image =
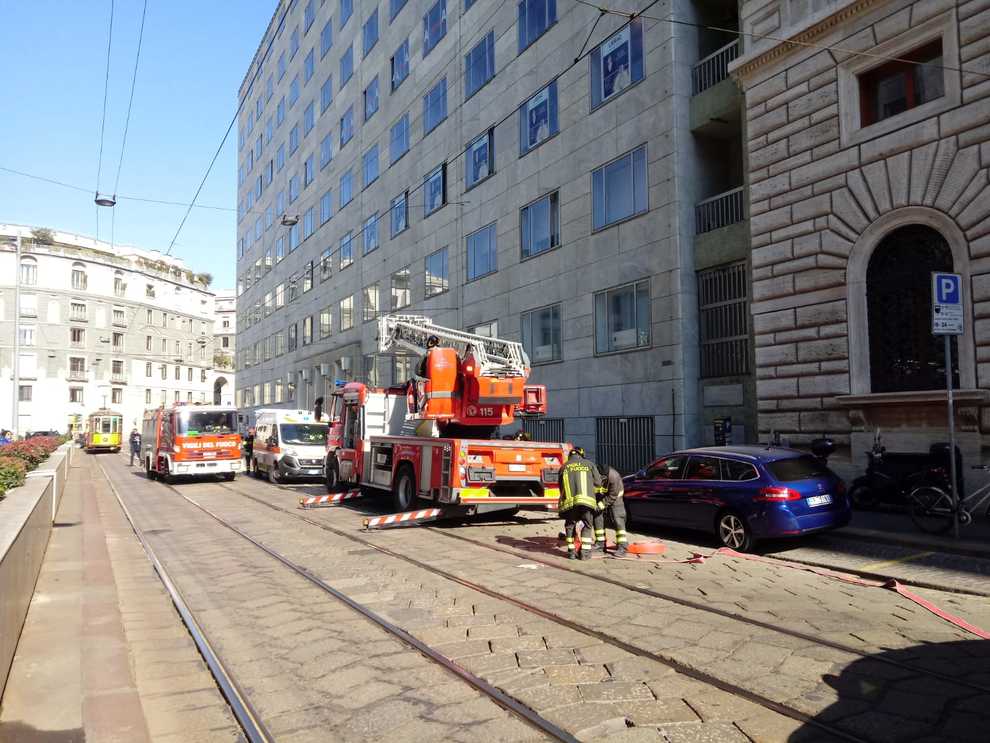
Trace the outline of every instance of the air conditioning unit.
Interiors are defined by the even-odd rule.
[[[301,377],[304,382],[309,382],[310,380],[310,372],[308,369],[304,369],[300,371]]]
[[[339,365],[342,371],[347,372],[351,371],[351,357],[347,356],[339,358]]]
[[[332,376],[332,365],[328,363],[321,363],[319,366],[319,374],[323,377],[328,377]]]

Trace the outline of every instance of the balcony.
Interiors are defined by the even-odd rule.
[[[735,39],[698,62],[692,72],[692,95],[696,96],[723,81],[729,78],[728,65],[738,57],[739,47],[738,39]]]
[[[695,207],[696,225],[696,234],[702,234],[741,222],[745,219],[744,208],[744,188],[741,186],[701,201]]]
[[[692,70],[692,96],[690,104],[690,126],[692,132],[709,137],[724,138],[739,137],[741,129],[742,94],[735,82],[728,74],[728,64],[738,56],[738,40],[734,40],[698,62]]]
[[[750,241],[744,194],[744,187],[737,187],[699,202],[695,208],[696,229],[695,246],[695,269],[701,270],[733,261],[745,259],[749,253]]]
[[[67,379],[70,381],[83,382],[88,381],[89,377],[89,372],[85,370],[72,370],[70,369],[67,375]]]
[[[128,379],[126,373],[111,373],[111,382],[115,384],[128,384]]]

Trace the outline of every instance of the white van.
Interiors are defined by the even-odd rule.
[[[312,412],[302,410],[264,409],[256,412],[255,435],[253,446],[253,468],[256,477],[260,477],[267,472],[268,480],[275,483],[292,478],[322,478],[329,425],[325,423],[317,422]]]

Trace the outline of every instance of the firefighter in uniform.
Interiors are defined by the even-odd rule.
[[[594,517],[595,548],[600,550],[604,553],[606,549],[606,516],[615,530],[616,536],[616,548],[614,555],[618,557],[624,556],[627,551],[627,537],[625,529],[626,519],[626,514],[623,501],[624,490],[621,475],[614,469],[606,465],[598,464],[597,469],[601,477],[601,485],[596,489],[597,505]]]
[[[583,447],[574,447],[570,452],[568,460],[559,472],[560,499],[557,511],[565,518],[565,536],[569,559],[576,559],[575,544],[575,533],[579,520],[584,525],[580,535],[581,547],[580,557],[584,560],[591,559],[591,551],[593,547],[593,518],[597,505],[595,493],[602,483],[596,466],[585,457]]]

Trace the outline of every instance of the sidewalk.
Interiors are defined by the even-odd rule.
[[[0,743],[112,743],[156,741],[236,740],[240,731],[109,488],[95,456],[76,452],[53,532],[0,707]]]
[[[942,535],[927,534],[918,529],[907,514],[887,511],[854,511],[851,524],[834,535],[837,536],[956,554],[978,557],[990,558],[990,521],[981,514],[966,526],[960,525],[960,536],[957,540],[951,531]]]

